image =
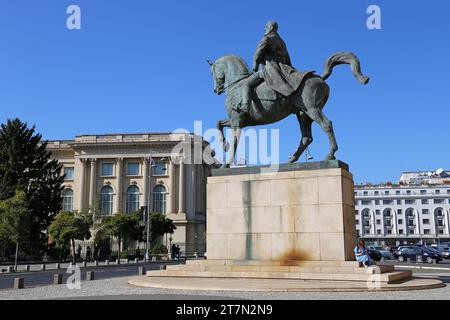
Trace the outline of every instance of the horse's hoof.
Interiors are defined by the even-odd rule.
[[[296,157],[290,156],[288,159],[288,163],[296,163],[298,160],[298,158]]]

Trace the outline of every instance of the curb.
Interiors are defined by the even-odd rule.
[[[175,264],[171,262],[173,261],[157,260],[159,261],[153,261],[134,263],[128,263],[130,264],[123,263],[117,264],[114,262],[107,265],[103,265],[93,266],[95,265],[90,266],[88,265],[84,267],[84,266],[77,265],[80,269],[99,268],[115,267],[120,266],[139,266],[145,264],[156,264],[158,263]],[[61,267],[60,269],[56,269],[52,268],[50,269],[46,268],[45,270],[40,270],[26,271],[24,270],[8,272],[0,272],[0,276],[5,275],[10,275],[15,274],[13,275],[24,274],[42,272],[54,272],[60,270],[64,270],[68,268],[63,268]],[[48,264],[48,266],[54,266],[54,264]]]
[[[436,267],[417,266],[399,266],[395,265],[395,268],[404,269],[416,269],[429,270],[433,270],[446,271],[450,272],[450,268]]]

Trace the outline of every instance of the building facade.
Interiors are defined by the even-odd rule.
[[[355,185],[355,208],[356,228],[359,236],[369,243],[381,245],[397,245],[415,243],[437,243],[450,241],[450,173],[441,169],[435,172],[403,172],[398,184],[367,185]]]
[[[63,210],[68,211],[96,210],[102,215],[106,216],[118,213],[132,213],[144,207],[150,211],[163,213],[174,222],[177,228],[174,234],[163,239],[168,247],[173,243],[179,245],[183,253],[189,255],[195,252],[202,254],[206,248],[205,242],[206,200],[206,181],[210,168],[203,160],[193,159],[194,150],[200,150],[202,154],[209,150],[209,145],[199,137],[183,133],[144,133],[132,134],[81,135],[70,141],[49,141],[47,149],[52,152],[52,157],[62,163],[65,176],[63,195]]]

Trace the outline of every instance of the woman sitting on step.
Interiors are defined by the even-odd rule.
[[[371,263],[371,258],[370,258],[368,250],[366,249],[364,240],[360,239],[357,246],[356,245],[354,250],[356,258],[356,259],[359,263],[360,268],[361,267],[363,266],[367,268]]]

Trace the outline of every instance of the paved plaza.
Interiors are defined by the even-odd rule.
[[[450,273],[421,273],[420,277],[433,278],[437,277],[446,283],[444,288],[414,291],[370,292],[306,292],[302,293],[288,292],[243,292],[221,291],[200,291],[174,290],[150,288],[138,288],[128,284],[130,277],[126,277],[88,282],[82,282],[81,289],[70,290],[64,285],[58,285],[46,286],[17,290],[10,289],[6,290],[0,290],[0,300],[26,300],[59,299],[76,300],[83,299],[102,300],[106,299],[143,300],[210,300],[214,299],[245,300],[318,300],[333,300],[337,299],[342,300],[372,299],[383,300],[450,300]]]

